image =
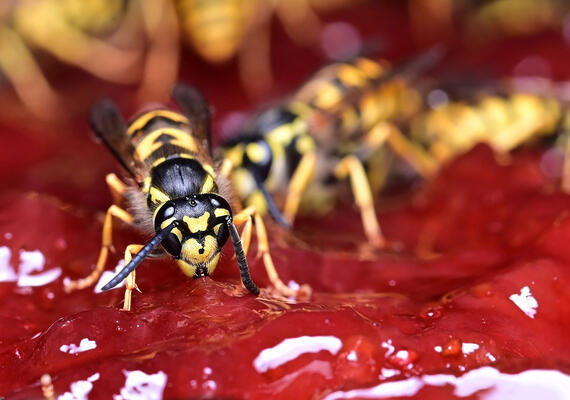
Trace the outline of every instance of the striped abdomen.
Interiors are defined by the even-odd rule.
[[[358,58],[353,61],[344,63],[335,63],[318,71],[307,83],[303,85],[294,97],[294,102],[306,105],[308,114],[312,121],[311,126],[312,134],[325,141],[331,140],[335,137],[339,139],[348,138],[356,133],[366,132],[376,124],[383,120],[406,117],[414,113],[420,108],[421,98],[415,89],[409,86],[403,78],[392,77],[387,81],[383,81],[383,77],[392,70],[387,62],[378,62],[364,58]]]
[[[192,133],[188,119],[181,114],[168,110],[154,110],[145,113],[135,119],[129,126],[127,131],[134,148],[134,157],[144,163],[149,169],[149,175],[144,179],[142,191],[147,195],[147,205],[152,209],[169,200],[199,193],[217,192],[214,169],[209,163],[203,163],[210,158],[203,153],[208,152]]]

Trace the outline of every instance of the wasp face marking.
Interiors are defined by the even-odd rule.
[[[219,195],[210,193],[187,196],[166,202],[158,209],[155,215],[155,228],[158,232],[165,225],[170,224],[174,221],[179,221],[179,225],[163,240],[162,245],[165,250],[174,257],[178,259],[178,263],[185,274],[196,277],[210,275],[215,268],[222,248],[228,238],[229,233],[226,226],[226,219],[231,216],[231,210],[229,204]]]

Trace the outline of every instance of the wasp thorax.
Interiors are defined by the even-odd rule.
[[[196,277],[208,275],[213,271],[219,258],[220,252],[228,237],[227,219],[231,217],[231,209],[226,200],[215,194],[210,193],[191,195],[166,202],[156,211],[154,223],[157,232],[177,220],[178,224],[161,243],[164,249],[174,257],[178,259],[178,263],[185,274]]]

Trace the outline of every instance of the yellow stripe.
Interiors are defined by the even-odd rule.
[[[262,161],[266,158],[267,158],[267,153],[266,148],[262,146],[259,143],[255,142],[251,142],[253,143],[249,143],[246,147],[246,153],[248,157],[252,162],[257,163],[261,162]]]
[[[216,173],[214,169],[211,165],[203,163],[202,165],[205,171],[214,178],[215,178],[217,174]]]
[[[163,203],[169,201],[170,199],[166,194],[156,187],[155,186],[151,186],[149,190],[149,194],[152,202],[155,203]]]
[[[366,77],[362,71],[355,67],[351,65],[342,65],[338,72],[338,77],[345,86],[354,86],[361,87],[365,85],[367,81]]]
[[[155,110],[146,113],[137,118],[127,129],[127,133],[130,137],[143,127],[152,119],[156,117],[161,117],[169,119],[177,123],[189,124],[188,119],[183,115],[173,111],[167,110]]]
[[[149,157],[154,152],[164,144],[161,142],[156,142],[156,140],[165,134],[172,137],[170,144],[180,147],[190,152],[198,152],[198,144],[195,138],[187,132],[183,130],[175,128],[162,128],[154,131],[145,136],[137,146],[136,145],[135,151],[138,158],[143,161]]]
[[[156,159],[151,166],[151,168],[153,168],[157,166],[165,161],[166,161],[166,157],[161,157],[157,159]]]
[[[389,65],[382,65],[376,62],[365,58],[361,58],[356,61],[356,66],[360,69],[370,78],[376,78],[383,74]]]
[[[201,187],[200,192],[201,193],[210,193],[214,187],[214,180],[212,176],[208,174],[205,179]]]
[[[196,158],[193,155],[185,153],[180,153],[176,154],[171,154],[168,158],[164,157],[161,157],[157,159],[152,163],[151,168],[154,168],[161,164],[169,159],[178,157],[181,158],[192,159]]]
[[[148,176],[144,179],[142,189],[143,193],[148,194],[149,190],[150,190],[151,182],[151,178],[152,177]]]
[[[191,233],[194,233],[202,231],[206,231],[208,226],[208,221],[210,214],[209,212],[205,212],[204,214],[199,217],[192,217],[184,216],[183,219]]]
[[[222,208],[216,208],[214,212],[215,217],[221,217],[219,216],[229,215],[230,213],[228,209]]]
[[[342,99],[342,94],[338,87],[327,81],[323,81],[320,85],[319,89],[316,94],[313,102],[318,108],[323,109],[327,109],[332,107],[339,103]]]
[[[160,228],[163,229],[170,225],[175,219],[175,217],[172,217],[166,220],[161,223]],[[179,228],[175,228],[172,230],[177,229]],[[158,211],[158,208],[157,209]],[[156,211],[155,212],[156,214]]]

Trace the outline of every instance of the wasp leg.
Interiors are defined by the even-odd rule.
[[[253,223],[251,216],[255,213],[255,206],[250,206],[237,214],[233,217],[235,225],[245,224],[241,234],[241,240],[243,249],[245,254],[247,254],[251,240],[251,235],[252,231]],[[224,158],[219,169],[220,175],[226,179],[231,179],[231,174],[233,170],[234,166],[231,160]]]
[[[349,175],[353,194],[355,198],[356,203],[360,209],[363,227],[369,242],[376,247],[382,247],[386,246],[386,241],[381,231],[376,214],[370,186],[362,163],[354,155],[348,155],[340,161],[335,170],[335,176],[339,179],[344,179]]]
[[[278,294],[287,297],[296,297],[300,295],[304,297],[309,295],[311,290],[309,286],[303,284],[299,290],[292,289],[285,285],[279,276],[272,259],[269,248],[266,229],[262,218],[256,210],[254,206],[250,206],[238,213],[233,218],[235,224],[251,223],[252,217],[255,223],[255,227],[259,250],[262,256],[265,269],[271,284]],[[242,239],[243,243],[251,241],[251,228]]]
[[[116,174],[112,173],[107,174],[105,179],[110,191],[113,198],[114,203],[120,203],[124,198],[124,194],[128,187],[118,178]]]
[[[21,35],[26,41],[50,53],[64,62],[78,67],[102,79],[119,83],[129,83],[136,82],[139,78],[139,74],[132,72],[142,55],[142,49],[120,49],[111,45],[100,39],[88,35],[70,24],[63,16],[53,12],[51,2],[34,2],[33,5],[18,11],[14,18],[14,23]],[[57,38],[52,34],[46,34],[46,32],[57,32]],[[41,25],[36,21],[42,21]]]
[[[227,179],[230,179],[230,176],[233,170],[234,166],[231,160],[226,158],[223,160],[219,170],[220,171],[220,175]]]
[[[12,30],[4,26],[0,26],[0,68],[24,105],[33,113],[37,116],[43,119],[52,119],[56,116],[58,111],[63,110],[60,99],[45,78],[33,56],[26,45],[18,34]]]
[[[123,311],[130,311],[132,302],[131,298],[132,296],[132,291],[137,288],[135,278],[136,280],[136,271],[134,270],[126,277],[126,286],[124,298]],[[132,244],[127,246],[125,250],[124,261],[124,265],[128,265],[132,259],[132,255],[138,253],[144,246],[142,245]]]
[[[436,173],[438,166],[436,160],[428,153],[413,143],[393,124],[384,121],[377,124],[369,131],[365,140],[370,147],[378,147],[386,142],[390,147],[394,153],[403,159],[408,163],[421,175],[425,178],[431,177]]]
[[[54,387],[52,381],[52,379],[50,375],[46,373],[42,375],[40,379],[42,394],[45,400],[55,400],[55,394]]]
[[[133,222],[133,217],[126,211],[113,204],[107,210],[103,226],[102,241],[102,245],[97,263],[95,268],[87,277],[77,280],[69,281],[65,283],[65,291],[69,293],[69,292],[86,288],[93,285],[100,277],[104,269],[109,250],[112,245],[112,218],[115,217],[129,224]]]
[[[246,255],[247,255],[251,241],[251,238],[253,226],[252,214],[253,216],[256,212],[254,206],[250,206],[243,210],[234,217],[234,223],[239,224],[244,222],[244,227],[242,231],[241,238],[242,246]]]
[[[319,18],[312,8],[309,0],[290,0],[282,1],[276,2],[276,13],[283,27],[289,36],[298,44],[304,46],[309,46],[315,44],[319,39],[322,29],[322,24]],[[301,25],[304,29],[298,29]]]
[[[144,29],[149,42],[148,49],[139,90],[137,96],[143,104],[151,99],[156,100],[166,100],[170,90],[175,83],[180,60],[179,28],[173,3],[169,1],[145,0],[140,3]]]
[[[285,221],[292,225],[296,216],[302,196],[315,171],[317,160],[316,154],[313,151],[308,153],[304,154],[299,164],[295,170],[289,184],[283,214]]]

